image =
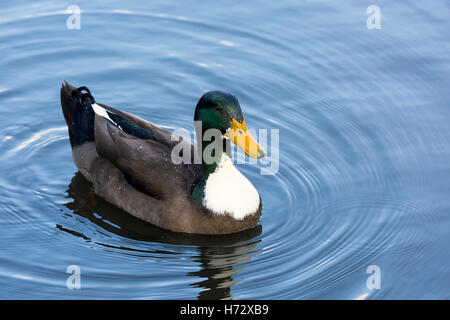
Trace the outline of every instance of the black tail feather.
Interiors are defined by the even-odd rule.
[[[88,88],[84,87],[77,88],[66,82],[64,82],[61,89],[61,103],[65,119],[68,126],[70,141],[72,147],[82,144],[86,142],[94,141],[94,122],[95,114],[92,105],[95,101]]]

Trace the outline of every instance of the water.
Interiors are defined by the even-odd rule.
[[[0,8],[0,299],[25,299],[133,298],[140,299],[347,299],[450,298],[450,195],[450,92],[450,6],[444,1],[432,1],[420,5],[415,2],[377,1],[381,11],[381,30],[366,28],[366,5],[358,1],[334,2],[330,1],[250,2],[239,5],[229,1],[220,5],[189,0],[183,8],[173,1],[139,3],[75,1],[82,11],[80,30],[66,28],[66,5],[57,1],[7,1]],[[97,198],[74,166],[59,100],[59,90],[62,80],[89,87],[98,101],[123,109],[159,124],[192,130],[193,110],[200,95],[210,89],[225,89],[237,94],[250,128],[280,129],[279,170],[276,175],[260,175],[260,165],[238,165],[260,192],[264,205],[262,218],[255,228],[235,235],[212,237],[178,235],[141,222]],[[66,288],[67,266],[78,265],[81,270],[81,291]],[[377,265],[381,273],[381,289],[369,289],[367,267]]]

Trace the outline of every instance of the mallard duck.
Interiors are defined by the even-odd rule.
[[[76,88],[65,81],[61,89],[61,105],[68,128],[74,163],[85,178],[92,183],[95,194],[132,215],[162,228],[176,232],[203,234],[228,234],[251,228],[259,221],[262,208],[262,201],[258,192],[248,179],[237,170],[232,162],[229,151],[230,141],[234,143],[250,157],[260,158],[265,155],[264,149],[252,138],[247,129],[239,102],[233,94],[221,91],[211,91],[204,94],[197,103],[194,118],[197,140],[197,147],[171,132],[131,114],[96,102],[90,91],[87,87]],[[214,139],[209,134],[212,130]]]

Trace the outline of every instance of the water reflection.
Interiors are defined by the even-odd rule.
[[[112,248],[127,252],[131,252],[137,256],[147,257],[151,255],[159,254],[176,256],[181,253],[176,247],[185,250],[187,246],[191,246],[189,253],[190,259],[200,266],[200,270],[188,272],[187,276],[200,279],[195,279],[191,287],[204,289],[198,294],[198,299],[232,299],[231,288],[238,280],[234,280],[234,276],[241,271],[240,264],[250,261],[257,244],[261,241],[257,237],[262,233],[262,227],[258,225],[249,230],[229,235],[211,236],[182,234],[164,230],[160,228],[144,222],[131,216],[122,210],[108,203],[95,195],[90,184],[78,171],[72,179],[67,190],[68,197],[70,201],[64,204],[69,210],[78,216],[85,218],[94,223],[103,230],[127,238],[148,243],[155,243],[175,245],[172,250],[144,249],[140,246],[133,247],[119,246],[112,244],[94,241],[88,236],[59,224],[55,226],[60,230],[81,238],[88,242],[92,241],[97,245],[107,248]],[[180,264],[185,263],[180,259]]]
[[[233,280],[233,276],[242,270],[239,265],[246,262],[249,262],[259,240],[247,242],[261,233],[262,227],[258,226],[246,232],[244,232],[240,235],[250,239],[238,240],[239,237],[234,239],[236,243],[225,246],[216,245],[212,246],[198,246],[199,256],[193,259],[199,262],[201,267],[200,271],[191,272],[187,274],[188,276],[199,277],[205,280],[192,284],[193,287],[197,287],[206,288],[198,295],[198,299],[229,299],[233,298],[230,291],[231,287],[239,281]]]

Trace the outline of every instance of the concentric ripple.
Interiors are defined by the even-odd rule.
[[[416,7],[405,9],[392,5],[388,21],[381,31],[368,31],[365,26],[365,9],[356,5],[320,4],[268,4],[251,15],[231,6],[225,14],[219,6],[195,7],[185,11],[170,3],[112,7],[81,1],[81,30],[66,29],[67,9],[51,1],[20,8],[12,2],[0,10],[0,217],[0,298],[76,298],[190,299],[443,298],[448,296],[450,274],[448,253],[450,146],[448,95],[449,76],[448,42],[442,42],[450,23],[438,13],[446,11],[439,7],[425,15]],[[63,80],[90,87],[96,99],[169,127],[192,130],[193,109],[201,94],[212,89],[230,90],[239,97],[249,128],[279,129],[279,146],[269,137],[269,162],[237,165],[258,189],[263,200],[263,216],[255,228],[233,235],[213,237],[176,234],[139,221],[97,197],[73,164],[66,128],[59,103],[59,88]],[[369,265],[381,267],[383,288],[371,291],[366,285]],[[67,290],[67,266],[80,266],[82,290]],[[393,26],[405,20],[418,22],[417,33],[406,34]],[[277,163],[279,167],[274,175],[261,175],[260,169]]]

